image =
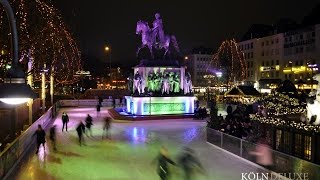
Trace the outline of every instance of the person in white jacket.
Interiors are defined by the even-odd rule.
[[[264,167],[269,170],[273,169],[272,168],[273,162],[272,151],[270,147],[266,142],[266,141],[265,137],[262,137],[257,145],[255,149],[255,151],[251,151],[250,154],[256,156],[256,163]]]

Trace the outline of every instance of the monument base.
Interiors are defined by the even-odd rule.
[[[180,96],[170,97],[143,97],[125,96],[126,100],[126,109],[127,113],[129,113],[133,115],[166,115],[187,114],[193,114],[194,112],[194,105],[195,97]]]

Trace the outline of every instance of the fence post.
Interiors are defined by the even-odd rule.
[[[221,136],[220,145],[222,149],[223,143],[223,133],[222,132],[218,132],[222,135]]]
[[[241,138],[240,140],[240,157],[242,157],[243,149],[242,150],[243,144],[243,142]]]

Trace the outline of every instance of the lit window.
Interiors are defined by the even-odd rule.
[[[311,160],[311,137],[309,136],[305,136],[304,139],[304,144],[305,142],[304,147],[304,158],[308,160]]]

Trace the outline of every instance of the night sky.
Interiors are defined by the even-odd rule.
[[[165,33],[172,34],[176,36],[183,53],[187,53],[194,47],[201,45],[212,48],[216,48],[224,39],[233,37],[239,38],[247,31],[251,24],[273,24],[280,18],[290,18],[299,22],[306,15],[320,2],[320,0],[231,0],[195,0],[186,1],[152,0],[71,0],[55,0],[54,2],[60,10],[67,23],[70,27],[80,45],[83,54],[89,55],[98,58],[102,61],[107,58],[104,51],[104,46],[108,44],[112,49],[112,61],[124,64],[128,64],[128,62],[136,62],[135,55],[136,48],[140,43],[140,37],[135,34],[136,22],[139,20],[147,20],[151,25],[156,11],[161,14],[163,21]]]

